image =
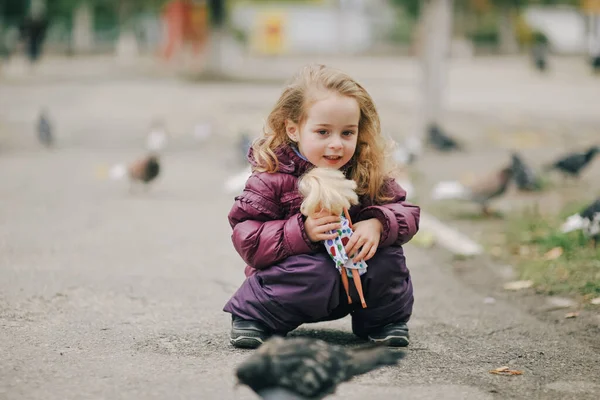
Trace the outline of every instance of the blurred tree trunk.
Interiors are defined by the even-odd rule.
[[[75,53],[87,53],[92,51],[94,39],[93,23],[94,19],[93,9],[89,1],[82,1],[77,4],[73,11],[73,30],[72,34],[73,38],[73,47]]]
[[[116,5],[117,9],[119,25],[119,36],[116,45],[116,55],[119,60],[126,62],[131,62],[139,55],[139,48],[132,21],[135,11],[141,9],[141,5],[136,4],[136,0],[119,0]]]
[[[225,13],[226,7],[225,0],[208,0],[210,28],[209,52],[206,70],[208,74],[222,75],[225,69],[223,53],[225,42]]]
[[[421,85],[421,100],[420,115],[418,123],[418,130],[423,138],[426,134],[428,127],[432,124],[440,122],[442,111],[442,102],[447,70],[447,63],[452,35],[453,0],[427,0],[423,5],[422,22],[423,46],[420,53],[422,70]]]
[[[499,46],[502,54],[513,54],[518,52],[519,47],[516,35],[515,22],[514,24],[513,12],[516,10],[508,4],[503,4],[499,6],[498,28],[499,38]]]

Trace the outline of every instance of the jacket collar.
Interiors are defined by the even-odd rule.
[[[279,163],[278,172],[294,175],[299,177],[313,167],[313,164],[308,161],[301,158],[290,145],[284,144],[276,149],[274,151]],[[253,167],[256,167],[256,162],[253,156],[253,150],[251,147],[247,156],[248,160]]]

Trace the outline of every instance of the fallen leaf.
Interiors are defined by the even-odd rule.
[[[599,297],[592,299],[590,302],[591,304],[596,305],[600,305],[600,297]]]
[[[556,247],[544,254],[544,259],[548,261],[554,260],[560,257],[563,253],[563,248],[561,247]]]
[[[504,289],[507,290],[520,290],[529,288],[533,286],[533,281],[529,280],[523,280],[521,281],[517,281],[509,282],[504,285]]]
[[[522,375],[523,371],[516,370],[512,370],[507,366],[503,366],[490,371],[488,372],[492,374],[505,375]]]
[[[566,319],[572,318],[576,318],[579,314],[579,312],[569,312],[571,313],[567,313],[565,316]]]

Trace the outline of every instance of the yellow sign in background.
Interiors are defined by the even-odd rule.
[[[286,50],[286,27],[287,17],[285,12],[281,11],[262,11],[257,14],[254,32],[254,46],[255,50],[262,54],[276,55],[283,54]]]
[[[582,0],[581,3],[582,8],[588,13],[595,13],[600,14],[600,0]]]

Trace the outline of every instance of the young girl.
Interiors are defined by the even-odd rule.
[[[237,197],[228,217],[233,230],[232,238],[234,246],[247,265],[245,281],[223,309],[233,317],[230,341],[235,347],[256,348],[272,334],[284,335],[304,323],[338,319],[352,313],[352,330],[359,337],[393,346],[408,346],[409,340],[407,324],[413,307],[413,290],[402,247],[418,230],[420,211],[418,207],[405,202],[406,193],[388,174],[386,143],[380,132],[380,122],[374,103],[364,88],[348,75],[323,65],[311,65],[303,68],[285,89],[268,119],[263,137],[254,142],[248,156],[254,170],[242,194]],[[298,179],[313,166],[339,169],[356,182],[360,203],[349,210],[355,233],[345,247],[347,254],[355,254],[354,261],[368,260],[368,270],[361,278],[364,295],[368,307],[362,309],[354,285],[350,285],[353,302],[349,305],[339,274],[321,241],[335,238],[338,233],[330,233],[340,227],[340,217],[327,215],[303,216],[299,211],[303,199],[298,190]]]

